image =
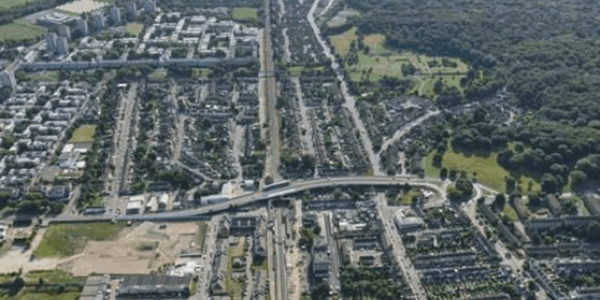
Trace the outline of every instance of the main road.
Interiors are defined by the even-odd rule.
[[[317,179],[301,180],[290,183],[290,185],[276,189],[267,191],[261,191],[232,198],[227,201],[208,205],[193,209],[161,213],[138,215],[127,215],[79,216],[59,216],[49,221],[52,222],[70,222],[102,220],[127,221],[166,221],[189,220],[198,218],[201,216],[213,214],[237,206],[243,206],[262,201],[270,200],[292,195],[308,190],[320,188],[333,188],[343,186],[393,186],[407,183],[416,186],[430,189],[435,191],[441,197],[446,198],[445,191],[439,186],[440,180],[428,180],[410,176],[382,177],[357,176],[355,177],[321,178]]]

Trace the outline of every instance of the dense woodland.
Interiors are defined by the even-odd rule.
[[[599,23],[600,3],[596,1],[565,0],[561,1],[502,0],[494,1],[456,0],[442,1],[426,0],[347,0],[347,4],[361,13],[363,17],[353,20],[363,34],[382,33],[386,35],[386,47],[431,55],[460,57],[486,75],[486,80],[466,81],[464,94],[452,89],[445,89],[437,100],[439,106],[447,108],[492,97],[499,90],[505,88],[511,95],[505,100],[524,113],[508,127],[495,126],[485,118],[489,112],[475,112],[466,119],[447,115],[445,124],[452,128],[451,145],[461,152],[484,153],[502,151],[498,162],[511,171],[531,174],[541,181],[546,192],[557,191],[568,182],[569,174],[574,175],[576,185],[587,183],[600,175],[600,162],[596,153],[600,153],[600,54]],[[519,142],[524,147],[508,150],[508,142]]]

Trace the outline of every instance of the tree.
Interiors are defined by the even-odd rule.
[[[592,222],[587,228],[586,232],[586,236],[590,242],[596,242],[600,241],[600,223],[596,222]]]
[[[443,167],[440,171],[440,177],[443,181],[444,180],[447,178],[448,174],[448,172],[447,168]]]
[[[552,193],[556,191],[559,187],[559,182],[557,178],[553,175],[549,173],[544,173],[541,179],[542,190],[548,193]]]
[[[578,187],[585,183],[587,180],[587,174],[584,172],[580,170],[573,170],[570,175],[571,179],[571,183],[572,187]]]
[[[497,194],[493,203],[494,207],[496,210],[497,211],[503,211],[504,207],[506,203],[506,198],[504,194]]]

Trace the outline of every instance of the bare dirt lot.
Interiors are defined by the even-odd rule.
[[[33,265],[35,269],[51,269],[58,268],[71,273],[75,276],[86,276],[93,272],[98,273],[148,273],[176,260],[179,254],[187,252],[198,252],[198,233],[199,227],[197,223],[179,223],[157,224],[148,222],[125,228],[119,232],[119,236],[115,240],[105,241],[89,241],[85,246],[83,252],[66,258],[43,258],[30,261],[24,258],[30,255],[12,249],[0,257],[0,265],[5,266],[4,261],[12,259],[12,263],[6,265],[13,269],[23,268],[24,270]],[[16,256],[22,258],[15,261]]]

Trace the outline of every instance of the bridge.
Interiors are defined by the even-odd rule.
[[[347,186],[395,186],[408,183],[413,186],[427,188],[433,190],[445,199],[445,191],[439,186],[440,180],[427,180],[412,176],[382,177],[377,177],[358,176],[354,177],[325,178],[295,181],[287,186],[267,191],[261,191],[232,198],[228,201],[208,205],[193,209],[140,215],[112,215],[90,216],[59,216],[48,221],[50,222],[75,222],[98,221],[178,221],[205,219],[210,215],[230,209],[232,207],[240,207],[268,200],[271,200],[300,193],[309,190],[323,188],[333,188]]]

